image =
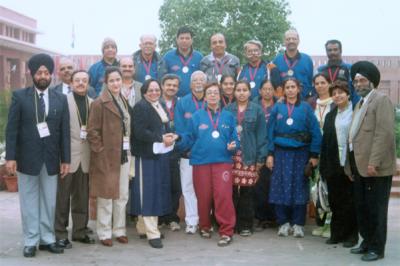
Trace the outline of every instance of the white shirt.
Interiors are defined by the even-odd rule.
[[[45,90],[41,91],[39,89],[35,88],[37,93],[39,97],[40,100],[40,94],[43,93],[44,93],[43,97],[45,105],[45,110],[46,116],[48,115],[49,107],[49,97],[48,93],[49,89],[47,87]],[[39,101],[38,104],[39,106]]]
[[[71,91],[70,85],[67,84],[63,82],[62,85],[62,92],[64,95],[68,95],[72,90]]]
[[[353,103],[349,102],[347,107],[343,110],[338,109],[335,121],[335,124],[337,139],[339,155],[340,165],[344,167],[346,159],[347,153],[347,141],[352,118],[352,104]]]

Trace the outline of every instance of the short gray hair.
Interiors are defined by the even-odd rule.
[[[263,48],[263,43],[262,45],[261,41],[253,39],[248,41],[243,45],[245,46],[243,46],[245,51],[247,51],[248,46],[251,44],[257,45],[261,51]]]
[[[205,79],[203,80],[207,81],[207,76],[204,72],[200,70],[198,70],[194,71],[191,75],[191,83],[194,78],[195,77],[200,75]]]

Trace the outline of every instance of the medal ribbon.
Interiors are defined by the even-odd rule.
[[[212,119],[212,115],[209,109],[207,109],[207,112],[210,120],[213,127],[214,131],[217,130],[219,122],[220,113],[218,110],[216,113],[217,118],[215,124],[213,118]]]
[[[289,69],[290,70],[295,67],[295,66],[298,62],[298,59],[296,59],[291,65],[286,55],[285,53],[284,55],[284,59]]]
[[[332,74],[331,68],[328,68],[328,71],[331,82],[334,82],[335,81],[340,68],[338,67],[337,67],[333,75]]]
[[[249,70],[250,80],[253,81],[254,81],[255,78],[258,70],[259,68],[260,63],[258,63],[256,68],[251,67],[249,64]],[[252,70],[254,69],[254,73]]]
[[[319,105],[319,112],[320,124],[320,128],[322,128],[323,124],[323,117],[327,107],[327,105],[324,105],[322,109],[322,105]]]
[[[270,106],[267,107],[263,100],[261,100],[262,109],[263,109],[265,115],[269,115],[268,109],[268,107],[270,107],[269,111],[270,109],[271,111],[274,105],[274,101],[272,100],[271,99],[272,103]]]
[[[237,116],[238,125],[241,125],[245,116],[245,111],[246,113],[247,105],[245,110],[244,108],[244,110],[240,112],[239,110],[239,106],[238,105]]]
[[[147,75],[150,75],[150,73],[152,62],[152,58],[148,61],[150,62],[147,62],[141,58],[141,61],[143,64]]]
[[[174,99],[172,99],[171,106],[171,107],[170,109],[166,103],[166,107],[167,111],[168,112],[171,120],[172,122],[174,119],[174,107],[175,103]]]
[[[228,98],[228,102],[229,100],[228,104],[225,99],[225,97],[226,96],[222,96],[222,100],[224,104],[224,106],[226,106],[232,102],[232,99],[227,97],[226,98]]]
[[[198,110],[199,109],[199,105],[197,100],[195,96],[192,95],[192,99],[196,106],[196,110]],[[204,107],[205,102],[203,99],[203,102],[201,108],[202,110]]]
[[[294,110],[295,105],[293,104],[291,108],[291,105],[288,103],[286,103],[288,114],[288,118],[291,118],[291,116]]]
[[[218,63],[216,59],[214,62],[214,64],[218,71],[218,74],[222,75],[222,72],[225,65],[229,60],[229,59],[224,61],[222,60],[221,59],[221,64]]]
[[[183,56],[179,55],[179,58],[183,66],[187,66],[190,62],[192,58],[193,54],[193,52],[188,59],[188,60],[185,61],[185,58]]]

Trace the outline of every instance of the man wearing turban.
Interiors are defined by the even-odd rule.
[[[10,106],[6,131],[6,167],[10,175],[17,175],[18,180],[20,203],[24,241],[23,256],[28,257],[35,257],[37,244],[40,250],[46,250],[52,253],[63,253],[63,249],[57,246],[54,231],[54,223],[58,173],[63,177],[69,172],[70,154],[70,137],[69,114],[67,100],[63,94],[55,90],[49,90],[54,66],[53,58],[46,54],[36,54],[29,59],[28,67],[32,76],[34,86],[14,91],[12,95],[12,101]]]
[[[366,61],[359,61],[351,67],[351,76],[355,90],[361,98],[355,107],[349,134],[349,155],[346,161],[346,172],[354,181],[354,188],[356,215],[360,234],[363,239],[359,247],[351,249],[352,254],[362,254],[362,261],[372,261],[384,258],[386,240],[388,205],[393,175],[396,171],[396,165],[394,125],[395,118],[394,107],[387,95],[381,93],[377,90],[380,80],[380,73],[378,69],[373,63]]]

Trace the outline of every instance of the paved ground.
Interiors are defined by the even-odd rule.
[[[281,238],[276,235],[276,229],[268,229],[247,238],[235,236],[233,244],[225,248],[219,248],[216,244],[218,238],[215,234],[210,240],[201,239],[198,235],[187,236],[182,232],[173,232],[163,229],[166,238],[163,242],[165,247],[160,250],[150,248],[145,240],[140,240],[132,226],[128,230],[129,243],[125,245],[115,243],[113,247],[108,248],[98,244],[87,246],[82,244],[74,243],[73,248],[60,255],[52,255],[46,251],[38,252],[35,258],[28,259],[21,256],[23,247],[19,207],[18,194],[0,191],[0,266],[40,265],[174,265],[277,265],[281,266],[288,265],[385,265],[399,265],[400,261],[400,198],[392,198],[390,203],[388,237],[385,259],[377,262],[367,263],[361,261],[358,255],[353,255],[346,249],[339,245],[331,246],[324,244],[324,239],[311,236],[312,225],[306,226],[306,237],[302,239],[296,239],[292,237]],[[94,224],[92,220],[90,226],[94,229]]]

